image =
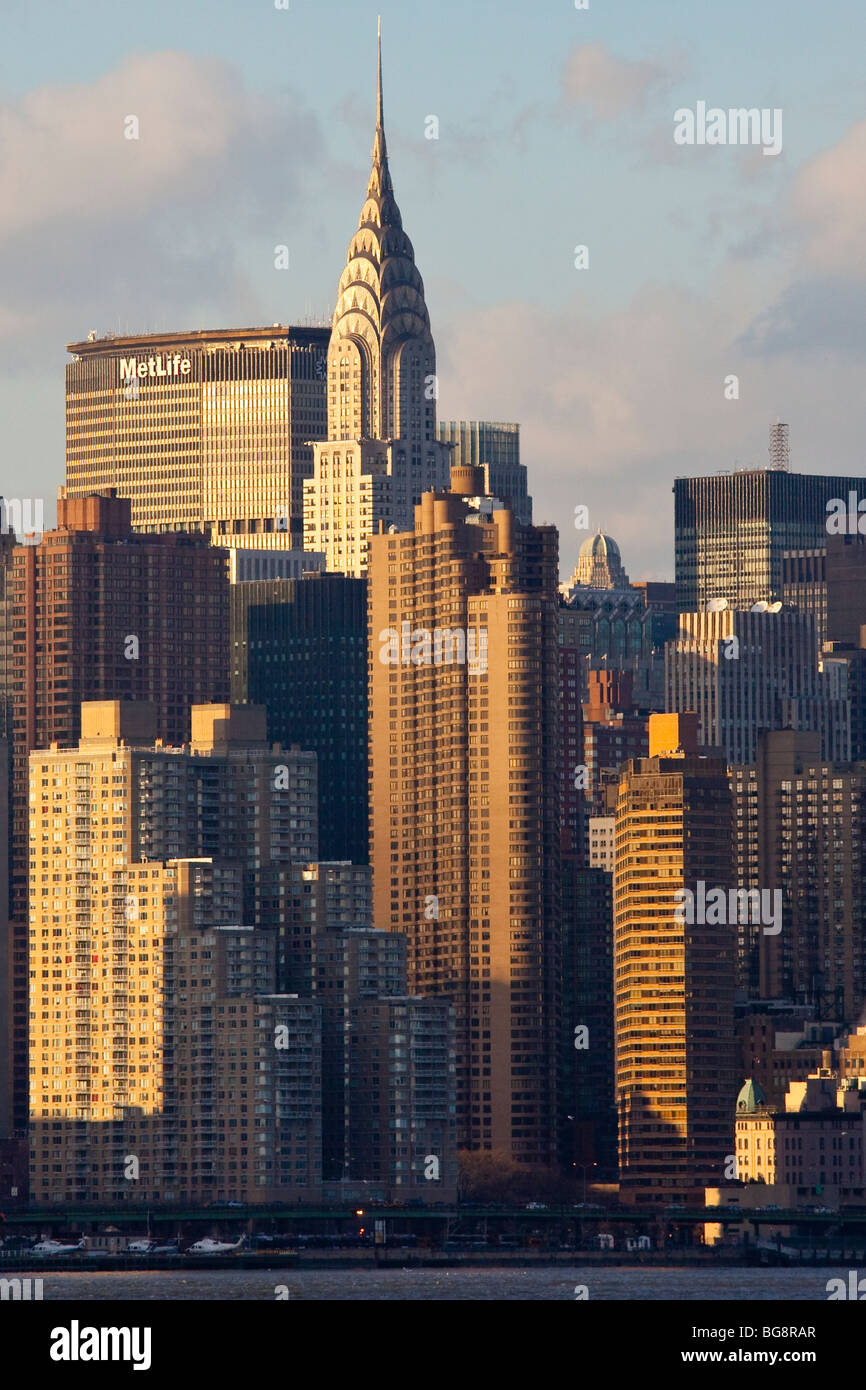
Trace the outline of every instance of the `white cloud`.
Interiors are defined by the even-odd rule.
[[[4,261],[4,287],[0,310],[0,346],[16,334],[7,364],[17,370],[48,342],[54,347],[94,326],[116,328],[118,320],[133,332],[156,326],[200,326],[190,316],[253,312],[258,302],[240,248],[259,237],[263,259],[286,237],[287,213],[300,207],[303,184],[320,158],[322,143],[316,120],[288,98],[275,99],[250,92],[230,64],[169,51],[132,58],[90,84],[46,86],[0,108],[0,252]],[[125,139],[124,122],[132,114],[139,119],[140,139]]]
[[[616,57],[603,44],[582,44],[574,48],[567,58],[562,75],[562,91],[566,102],[588,107],[595,119],[602,121],[614,119],[626,111],[642,108],[653,89],[668,80],[668,70],[655,62],[633,61]]]

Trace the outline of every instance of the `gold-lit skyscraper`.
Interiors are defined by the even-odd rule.
[[[204,530],[219,544],[273,549],[300,543],[303,515],[303,480],[312,473],[312,440],[326,436],[325,387],[328,329],[277,326],[132,336],[95,336],[67,345],[73,359],[66,368],[67,460],[66,497],[80,497],[112,487],[132,501],[132,524],[136,530],[151,532]]]
[[[451,999],[456,1011],[458,1145],[505,1152],[522,1163],[555,1162],[560,1008],[558,658],[557,534],[554,527],[522,526],[498,500],[484,496],[481,469],[454,468],[451,493],[425,492],[411,533],[374,535],[370,543],[371,857],[374,873],[374,922],[407,934],[410,990]]]
[[[731,800],[724,757],[698,753],[695,715],[651,715],[649,723],[649,757],[629,760],[622,769],[617,807],[614,883],[614,974],[616,1089],[619,1111],[620,1186],[623,1199],[648,1202],[679,1200],[723,1179],[725,1158],[731,1151],[731,1112],[736,1093],[733,1008],[735,972],[736,926],[701,910],[701,888],[723,887],[726,901],[731,879]],[[694,895],[690,914],[682,890]]]
[[[277,933],[249,925],[247,858],[292,857],[293,789],[313,760],[304,753],[280,755],[254,739],[257,712],[214,705],[193,710],[193,742],[186,750],[153,745],[154,708],[110,700],[83,705],[79,746],[35,751],[30,758],[30,1022],[31,1200],[35,1202],[266,1200],[317,1196],[321,1172],[321,1113],[314,1099],[320,1084],[321,1018],[317,1002],[275,993]],[[218,815],[237,846],[232,855],[173,858],[164,851],[170,841],[206,838]],[[282,813],[269,815],[266,790],[292,767],[283,789],[272,794]],[[198,780],[199,813],[190,814],[185,779]],[[315,797],[299,815],[310,835],[315,836]],[[149,859],[143,851],[162,842],[163,854]],[[232,807],[242,823],[229,829]]]

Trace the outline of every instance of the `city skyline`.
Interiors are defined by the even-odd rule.
[[[527,1275],[519,1294],[476,1286],[466,1297],[539,1299],[529,1275],[569,1263],[575,1299],[738,1298],[731,1267],[787,1266],[765,1298],[859,1297],[858,1271],[826,1281],[812,1266],[866,1262],[866,486],[860,382],[865,136],[852,57],[839,66],[804,0],[773,26],[739,0],[705,24],[678,0],[652,23],[634,0],[556,0],[547,25],[517,0],[458,8],[267,0],[252,14],[231,0],[174,13],[157,0],[136,29],[94,0],[80,27],[60,19],[45,63],[0,76],[0,406],[8,455],[0,487],[0,1171],[0,1273],[58,1254],[57,1274],[140,1269],[150,1279],[210,1256],[214,1274],[288,1268],[328,1270],[323,1297],[400,1261],[401,1299],[436,1264]],[[17,0],[0,0],[28,54],[46,30]],[[690,1289],[669,1295],[671,1273],[689,1264]]]

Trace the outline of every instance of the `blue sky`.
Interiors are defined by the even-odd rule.
[[[861,470],[865,195],[864,85],[866,6],[840,0],[738,0],[723,6],[645,0],[535,3],[292,0],[286,12],[262,0],[60,4],[0,0],[0,492],[21,494],[21,474],[51,501],[63,476],[63,344],[90,330],[184,328],[319,318],[329,310],[363,197],[373,131],[376,13],[383,14],[386,126],[396,193],[424,281],[440,360],[440,415],[519,420],[537,518],[561,524],[563,571],[571,570],[581,536],[568,523],[577,504],[618,540],[632,578],[672,574],[672,476],[765,461],[767,424],[780,415],[791,427],[792,466],[807,471]],[[785,147],[777,159],[753,149],[676,147],[672,112],[700,101],[723,107],[782,108]],[[141,109],[140,146],[119,135],[124,114]],[[740,376],[740,400],[725,401],[722,381],[731,372]],[[290,270],[272,268],[276,243],[290,246]],[[589,269],[574,269],[575,245],[589,246]],[[424,140],[425,117],[439,118],[439,140]]]

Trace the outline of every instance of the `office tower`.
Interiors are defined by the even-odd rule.
[[[815,620],[817,642],[820,650],[826,638],[827,608],[826,563],[826,550],[822,547],[785,551],[782,556],[781,589],[781,599],[784,607],[793,607],[812,614]]]
[[[528,525],[532,523],[532,499],[527,492],[527,468],[520,463],[519,424],[479,421],[440,421],[438,427],[439,440],[453,446],[450,461],[451,465],[481,467],[484,471],[485,493],[499,497],[510,508],[521,523]]]
[[[822,759],[818,734],[785,730],[764,733],[758,738],[755,768],[732,767],[731,775],[736,833],[738,883],[746,889],[780,893],[781,929],[773,932],[754,922],[739,927],[740,984],[755,997],[812,1005],[819,1020],[855,1020],[866,997],[866,906],[861,846],[866,840],[866,764],[833,764]]]
[[[228,697],[229,590],[225,557],[201,536],[177,535],[145,536],[130,530],[130,501],[110,494],[76,499],[59,498],[57,529],[44,533],[38,543],[14,545],[7,553],[2,614],[4,632],[3,693],[11,767],[11,824],[10,907],[13,925],[13,992],[16,1128],[26,1130],[27,1063],[26,1054],[27,755],[32,748],[76,742],[81,701],[114,698],[153,701],[157,714],[156,734],[177,743],[189,736],[189,707],[195,702]]]
[[[409,936],[409,989],[425,996],[446,996],[455,1003],[458,1068],[458,1141],[462,1147],[498,1149],[525,1163],[550,1163],[556,1154],[556,1066],[560,1043],[558,879],[560,788],[557,538],[554,527],[524,527],[495,499],[481,497],[478,470],[454,469],[450,494],[424,493],[412,533],[375,535],[370,546],[371,857],[374,873],[374,921]]]
[[[726,598],[732,607],[745,608],[756,602],[782,600],[782,558],[785,551],[813,549],[824,545],[827,535],[828,501],[848,498],[849,490],[866,496],[866,478],[806,475],[775,469],[747,469],[704,477],[675,479],[675,574],[680,611],[698,611],[712,598]]]
[[[866,535],[859,534],[828,535],[825,542],[826,560],[826,594],[827,612],[826,635],[827,640],[842,647],[857,649],[863,647],[862,630],[866,622]]]
[[[621,1194],[625,1200],[653,1202],[678,1199],[722,1178],[731,1141],[730,1113],[736,1086],[733,997],[735,930],[710,894],[716,888],[726,894],[731,884],[731,801],[724,758],[698,754],[694,717],[652,715],[649,722],[649,757],[631,760],[623,769],[617,806],[614,887],[615,1036]]]
[[[668,711],[696,710],[699,718],[701,744],[724,748],[730,764],[754,762],[758,734],[763,730],[786,727],[820,732],[825,757],[842,762],[850,758],[850,717],[843,671],[834,662],[819,667],[813,615],[793,610],[737,611],[729,609],[680,614],[678,638],[666,644],[666,697]]]
[[[341,575],[309,575],[301,579],[237,583],[231,590],[231,698],[235,704],[252,703],[266,707],[269,736],[284,746],[297,744],[316,753],[319,773],[319,852],[323,858],[364,863],[368,860],[367,759],[368,658],[367,647],[366,581]]]
[[[599,531],[581,543],[578,555],[578,563],[571,580],[571,585],[606,590],[627,590],[630,586],[629,578],[622,564],[619,548],[613,538]]]
[[[324,556],[300,549],[276,550],[255,549],[241,546],[232,546],[227,548],[229,560],[229,577],[232,585],[249,581],[284,580],[298,580],[308,573],[321,573],[324,563]]]
[[[412,529],[413,510],[425,489],[448,486],[450,450],[437,440],[435,403],[438,395],[435,354],[421,276],[394,197],[384,132],[380,35],[377,98],[377,121],[367,195],[339,284],[327,357],[328,407],[327,443],[315,444],[313,477],[304,482],[304,548],[325,554],[327,570],[361,577],[366,572],[369,539],[380,523],[400,529]]]
[[[319,1011],[316,1002],[274,994],[274,934],[236,924],[242,895],[239,866],[200,859],[118,865],[98,917],[77,911],[77,904],[36,899],[31,920],[32,958],[41,968],[41,984],[31,986],[31,1199],[36,1203],[266,1202],[316,1198],[320,1190]],[[39,752],[30,759],[35,785],[46,768],[77,803],[83,764],[71,765],[67,752]],[[70,843],[49,841],[34,855],[34,882],[67,868]],[[107,745],[88,746],[93,765],[114,778],[118,766]],[[117,789],[109,781],[100,799],[107,810]]]
[[[562,856],[563,1030],[564,1049],[562,1114],[562,1160],[565,1171],[584,1183],[617,1180],[617,1115],[614,1087],[614,1001],[612,873],[580,865],[573,856]]]
[[[95,335],[67,347],[73,358],[66,370],[67,448],[66,497],[75,498],[112,488],[132,503],[132,524],[138,531],[208,531],[216,544],[272,548],[301,543],[304,481],[312,472],[312,440],[325,438],[327,328],[273,327],[129,336]]]

